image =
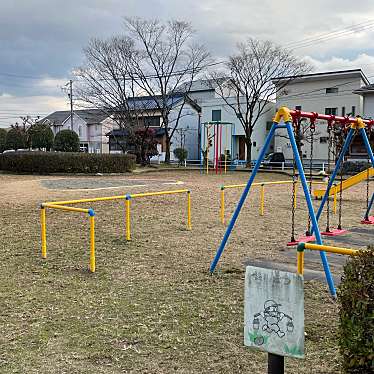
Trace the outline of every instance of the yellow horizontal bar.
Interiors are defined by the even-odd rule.
[[[182,189],[180,190],[166,191],[150,192],[146,193],[130,194],[128,195],[132,198],[144,197],[151,196],[165,195],[172,194],[186,193],[190,190],[186,189]]]
[[[279,181],[261,182],[257,182],[252,184],[252,186],[257,186],[276,185],[290,184],[295,183],[291,180],[286,180],[284,181]],[[221,187],[225,189],[232,188],[239,188],[244,187],[247,185],[245,184],[236,184],[232,185],[225,185]],[[327,182],[320,182],[314,181],[311,183],[316,184],[327,184]],[[300,181],[296,181],[296,183],[302,182]],[[310,183],[308,180],[307,183]]]
[[[45,204],[60,205],[73,204],[91,202],[106,201],[110,200],[125,199],[125,195],[121,195],[119,196],[101,197],[95,198],[91,198],[75,200],[62,201],[48,202]]]
[[[309,243],[305,243],[305,248],[307,249],[314,250],[323,251],[331,253],[335,253],[339,254],[355,256],[359,254],[360,250],[350,249],[346,248],[329,246],[325,245],[321,245]]]
[[[42,207],[47,208],[57,209],[67,211],[77,212],[84,213],[88,213],[89,211],[89,209],[77,208],[67,206],[57,205],[45,203],[46,204],[42,204]]]

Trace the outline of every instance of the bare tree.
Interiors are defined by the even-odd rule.
[[[269,41],[262,41],[250,38],[247,42],[237,44],[237,52],[229,57],[224,69],[218,72],[214,72],[210,74],[211,81],[218,94],[230,108],[234,111],[244,130],[247,152],[246,157],[248,167],[251,162],[252,138],[253,130],[260,117],[269,110],[268,102],[275,98],[275,94],[286,86],[296,76],[307,72],[311,70],[309,64],[303,61],[299,61],[291,52]],[[288,77],[287,79],[283,79],[275,85],[271,80],[277,77]]]
[[[159,111],[162,119],[162,125],[165,131],[165,163],[170,162],[170,150],[171,140],[177,128],[185,103],[189,100],[188,95],[192,82],[205,68],[209,61],[209,54],[203,46],[193,42],[194,31],[189,23],[175,20],[164,23],[158,20],[145,20],[138,18],[128,18],[125,22],[126,30],[135,42],[136,58],[132,58],[132,66],[131,71],[137,85],[148,95],[153,98],[155,105]],[[178,113],[171,127],[169,116],[177,101],[182,100],[182,104],[178,106]]]
[[[131,38],[124,36],[111,38],[107,40],[93,39],[84,50],[85,62],[83,66],[75,70],[75,75],[78,80],[76,93],[81,107],[97,109],[109,116],[121,131],[121,135],[117,137],[112,130],[112,135],[118,145],[124,152],[128,150],[130,144],[135,145],[135,149],[139,149],[137,161],[144,164],[148,158],[141,156],[147,153],[142,148],[150,141],[149,123],[143,119],[152,114],[148,107],[148,102],[137,98],[143,92],[135,82],[131,69],[132,61],[139,59],[138,53],[134,48],[134,43]],[[125,136],[127,142],[122,142]],[[108,127],[108,131],[112,128]]]

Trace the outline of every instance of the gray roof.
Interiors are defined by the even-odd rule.
[[[98,109],[91,109],[87,110],[75,110],[74,113],[80,117],[88,124],[97,124],[101,122],[107,118],[108,114]],[[53,124],[57,125],[61,125],[66,119],[70,117],[70,111],[57,111],[52,113],[39,121],[42,122],[48,121]]]
[[[214,91],[217,86],[217,83],[212,79],[199,79],[201,80],[196,80],[192,82],[187,82],[181,85],[177,88],[178,91],[183,92],[187,92],[210,91]]]
[[[354,93],[362,95],[369,94],[374,94],[374,84],[370,84],[366,86],[364,86],[352,92]]]

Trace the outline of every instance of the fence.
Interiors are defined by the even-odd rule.
[[[50,202],[42,203],[40,216],[41,224],[41,250],[42,258],[47,259],[47,243],[46,239],[47,235],[46,218],[46,208],[71,212],[84,213],[89,215],[90,229],[90,263],[89,268],[91,272],[95,272],[96,268],[95,243],[95,214],[94,210],[90,208],[88,209],[72,207],[66,205],[94,202],[120,200],[125,201],[126,213],[126,240],[131,241],[131,224],[130,220],[131,216],[130,209],[130,203],[131,199],[155,196],[162,196],[174,194],[181,194],[186,193],[187,197],[187,229],[191,230],[192,227],[191,222],[191,198],[190,190],[184,189],[179,190],[163,191],[130,194],[115,196],[91,198]]]

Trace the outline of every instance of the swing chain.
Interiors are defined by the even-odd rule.
[[[295,204],[296,184],[296,165],[295,154],[293,154],[293,166],[292,185],[291,206],[291,238],[290,242],[294,242],[296,241],[295,236]],[[293,130],[294,134],[296,133],[297,129],[297,125],[296,121],[293,121]]]
[[[313,166],[314,146],[314,136],[316,127],[315,126],[315,119],[311,119],[310,128],[310,132],[311,136],[310,141],[311,149],[310,147],[310,152],[309,173],[309,192],[310,196],[312,194],[313,174]],[[308,222],[307,227],[306,236],[310,236],[311,234],[311,218],[309,213],[308,215]]]
[[[329,121],[327,130],[328,134],[328,151],[327,168],[328,184],[330,181],[330,176],[331,170],[330,166],[331,158],[332,138],[332,121]],[[326,218],[327,216],[326,228],[326,232],[330,232],[330,200],[328,197],[326,207],[327,211]]]

